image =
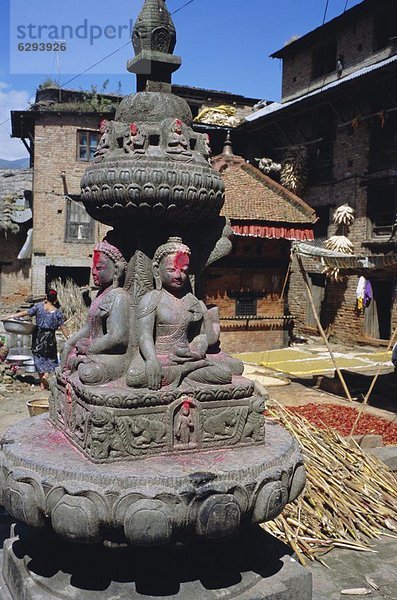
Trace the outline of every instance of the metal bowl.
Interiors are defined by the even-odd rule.
[[[33,358],[30,358],[30,359],[23,363],[23,366],[25,373],[35,373],[36,371],[36,370]]]
[[[3,321],[4,329],[7,333],[14,334],[27,335],[31,335],[35,329],[35,325],[31,321],[27,321],[15,319],[4,319]]]
[[[31,361],[32,356],[24,355],[8,355],[6,359],[6,362],[12,364],[16,366],[23,366],[29,361]]]

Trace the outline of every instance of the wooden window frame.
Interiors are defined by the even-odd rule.
[[[253,296],[242,295],[235,298],[236,305],[235,306],[235,313],[236,317],[244,317],[255,318],[257,315],[257,297]],[[240,309],[244,306],[244,304],[252,303],[252,312],[248,312]]]
[[[77,211],[84,209],[83,205],[75,201],[70,198],[66,198],[66,213],[65,236],[65,243],[91,244],[94,242],[95,230],[95,222],[87,213],[87,221],[72,221],[72,215],[73,209],[77,207]],[[86,236],[84,236],[84,229],[88,232]],[[82,237],[79,237],[79,231],[82,231]]]
[[[97,130],[81,129],[77,129],[76,156],[76,160],[79,162],[92,162],[94,153],[98,145],[100,137],[100,132]],[[87,144],[81,144],[81,136],[87,135]],[[84,157],[80,154],[83,148],[87,148],[87,155],[88,156]],[[93,146],[91,143],[91,138],[95,136],[96,140],[96,144]]]

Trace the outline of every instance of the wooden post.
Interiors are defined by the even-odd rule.
[[[330,354],[331,359],[333,363],[346,395],[350,402],[352,398],[348,388],[345,380],[337,364],[334,355],[322,326],[316,309],[311,290],[306,271],[303,264],[301,257],[297,253],[296,255],[297,259],[307,292],[309,300],[318,329]]]
[[[372,381],[368,391],[359,409],[359,411],[350,433],[350,436],[352,436],[362,415],[364,409],[367,404],[376,382],[380,374],[381,368],[382,370],[382,365],[379,365],[375,375]],[[395,342],[397,338],[397,327],[396,327],[389,341],[386,351],[387,353],[391,349]]]

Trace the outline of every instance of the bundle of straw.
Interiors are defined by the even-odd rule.
[[[51,282],[51,287],[57,291],[58,297],[65,319],[65,324],[70,334],[80,329],[85,323],[87,319],[88,310],[84,302],[81,289],[72,279],[68,278],[65,282],[58,278]]]
[[[378,539],[381,534],[397,538],[396,534],[386,533],[385,529],[397,532],[397,491],[396,480],[384,463],[364,453],[354,441],[344,439],[331,429],[320,430],[302,417],[289,411],[273,401],[268,411],[271,417],[277,419],[296,437],[302,448],[307,472],[307,482],[305,490],[295,502],[287,505],[282,514],[273,521],[262,524],[263,528],[291,546],[302,565],[306,564],[305,557],[311,560],[317,560],[326,565],[320,557],[333,548],[338,547],[366,552],[374,552],[370,545],[370,540]]]

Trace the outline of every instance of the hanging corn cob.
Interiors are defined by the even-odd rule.
[[[308,152],[306,146],[299,146],[289,149],[288,155],[284,160],[281,167],[281,171],[280,180],[281,184],[294,193],[298,195],[302,194],[307,184],[308,170]]]

